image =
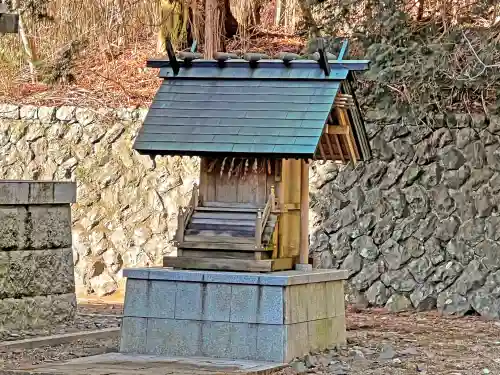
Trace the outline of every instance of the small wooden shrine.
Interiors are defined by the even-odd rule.
[[[343,60],[348,45],[345,41],[337,57],[330,60],[320,44],[317,60],[305,60],[294,54],[281,54],[279,60],[256,54],[247,54],[242,59],[235,55],[218,53],[215,60],[203,60],[195,53],[184,53],[178,58],[169,50],[169,59],[148,60],[148,67],[160,68],[160,75],[164,80],[155,97],[134,145],[140,154],[195,156],[202,157],[199,185],[194,187],[190,204],[179,210],[176,243],[178,250],[177,257],[165,257],[163,266],[190,269],[248,271],[262,272],[293,269],[296,264],[308,264],[309,164],[311,160],[330,160],[343,162],[363,160],[370,157],[369,144],[354,93],[354,71],[367,70],[369,61]]]
[[[7,4],[0,1],[0,34],[7,33],[18,33],[19,29],[19,15],[10,13],[9,14]]]

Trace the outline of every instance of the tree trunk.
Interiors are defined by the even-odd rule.
[[[32,83],[37,82],[36,63],[37,58],[36,53],[36,49],[32,39],[28,35],[26,29],[26,25],[25,18],[23,12],[19,9],[19,0],[13,0],[12,5],[13,9],[18,10],[19,14],[19,33],[23,46],[24,51],[27,56],[30,72]]]
[[[301,11],[303,15],[303,19],[306,26],[309,32],[309,37],[311,38],[315,38],[320,36],[320,33],[317,25],[316,22],[313,17],[312,14],[310,7],[307,2],[307,0],[297,0],[301,9]]]
[[[205,58],[209,59],[213,58],[215,52],[223,50],[222,45],[222,38],[223,34],[221,30],[224,24],[222,22],[222,14],[221,7],[217,0],[206,0],[205,7],[205,41],[204,46]]]
[[[231,11],[229,0],[206,0],[205,5],[205,41],[204,46],[205,58],[209,59],[213,58],[215,52],[225,52],[225,38],[232,38],[237,32],[238,28],[238,24]]]
[[[280,26],[281,24],[282,10],[283,0],[276,0],[275,13],[275,26]]]

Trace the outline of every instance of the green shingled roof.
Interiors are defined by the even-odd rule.
[[[183,68],[175,78],[168,69],[162,68],[160,76],[166,77],[155,97],[133,147],[141,153],[155,155],[196,155],[219,154],[257,155],[285,157],[312,158],[342,80],[346,78],[349,71],[345,67],[333,66],[331,73],[327,78],[315,64],[304,64],[292,67],[281,64],[267,67],[252,68],[243,63],[225,67],[199,64],[187,69]]]

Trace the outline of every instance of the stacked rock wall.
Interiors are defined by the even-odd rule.
[[[174,249],[169,242],[175,232],[177,207],[188,202],[192,184],[198,177],[198,159],[157,157],[153,160],[138,154],[132,150],[132,143],[146,110],[132,110],[124,109],[95,111],[91,109],[70,107],[39,107],[5,104],[0,106],[0,179],[67,180],[77,180],[78,200],[73,206],[73,253],[77,290],[100,295],[112,293],[121,286],[121,268],[161,264],[163,255],[171,253]]]
[[[71,203],[75,202],[76,186],[72,183],[0,181],[0,330],[37,328],[71,320],[74,316],[76,309],[75,287],[71,244]]]
[[[356,166],[338,167],[332,164],[316,164],[312,178],[312,221],[311,250],[322,268],[344,268],[349,271],[348,294],[351,301],[376,306],[386,306],[393,310],[438,308],[441,312],[461,315],[472,311],[494,318],[500,318],[500,117],[462,114],[429,119],[416,125],[404,120],[385,124],[383,114],[368,112],[367,123],[374,159]]]

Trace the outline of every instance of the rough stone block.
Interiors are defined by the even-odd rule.
[[[228,322],[230,319],[231,285],[225,284],[206,284],[204,291],[205,295],[203,299],[204,304],[203,309],[203,320],[214,321],[223,321]]]
[[[27,296],[31,296],[75,293],[75,288],[73,266],[73,256],[71,247],[66,249],[31,251],[13,251],[0,253],[0,263],[4,264],[6,259],[5,275],[0,265],[0,285],[4,286],[0,289],[0,298],[19,298]]]
[[[30,206],[29,210],[31,230],[28,234],[28,241],[32,248],[42,249],[49,248],[56,248],[71,247],[72,242],[71,229],[71,209],[69,205],[66,206]]]
[[[26,240],[27,230],[26,225],[28,216],[27,215],[27,210],[22,207],[4,207],[0,206],[0,250],[22,249],[26,248]]]
[[[19,111],[19,106],[10,104],[0,104],[0,118],[7,119],[11,119],[15,120],[19,119],[20,116]]]
[[[34,120],[38,118],[38,110],[36,106],[29,105],[25,105],[20,107],[20,117],[21,119],[30,120]]]
[[[147,328],[148,322],[146,318],[130,317],[123,317],[121,332],[120,347],[120,352],[125,353],[134,353],[143,354],[147,352],[147,344],[146,340]]]
[[[55,119],[56,109],[55,107],[39,107],[38,112],[38,117],[41,123],[50,123],[54,122]]]
[[[201,322],[198,321],[148,318],[147,333],[146,351],[150,354],[187,357],[200,355]]]
[[[75,113],[76,119],[81,125],[86,126],[92,123],[95,119],[97,115],[95,111],[91,109],[81,108],[77,108]]]
[[[76,108],[73,106],[62,106],[57,109],[56,114],[56,119],[62,121],[69,122],[75,119],[75,112]]]
[[[231,285],[231,299],[230,303],[231,309],[230,321],[232,322],[257,323],[257,316],[259,292],[259,285]]]
[[[72,320],[76,311],[76,298],[74,293],[70,294],[42,296],[19,298],[9,298],[0,300],[0,326],[4,329],[24,329],[22,330],[37,328]]]
[[[284,301],[284,289],[279,286],[266,286],[260,286],[260,299],[257,319],[258,323],[267,324],[284,324],[284,319],[283,302],[277,304],[277,301]]]
[[[175,319],[202,320],[202,283],[186,282],[177,282],[176,301],[182,301],[182,303],[176,303],[175,308]]]
[[[29,184],[24,182],[10,181],[0,181],[0,205],[6,205],[27,204],[29,196]]]

